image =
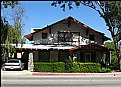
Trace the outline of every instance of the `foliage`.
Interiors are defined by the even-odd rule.
[[[23,6],[17,1],[1,1],[2,11],[0,11],[4,13],[3,14],[1,16],[1,41],[3,48],[2,46],[1,54],[5,55],[4,56],[4,59],[6,55],[7,56],[9,52],[11,55],[15,52],[15,46],[16,48],[18,44],[22,44],[25,43],[24,39],[22,37],[22,33],[23,27],[24,25],[22,21],[24,16],[25,11]],[[8,11],[8,14],[5,16],[4,14],[5,11]],[[13,8],[8,10],[7,7],[8,9],[8,5],[9,6]],[[12,45],[15,44],[14,46]]]
[[[11,6],[12,8],[16,7],[14,6],[19,4],[19,1],[1,1],[1,6],[5,7],[3,8],[8,8],[6,7]]]
[[[5,43],[5,41],[7,37],[8,27],[7,29],[8,25],[1,19],[1,44]]]
[[[80,66],[78,62],[73,62],[72,71],[75,73],[80,73],[81,71]]]
[[[101,70],[100,68],[100,73],[110,73],[111,71],[111,69],[109,68],[102,68]]]
[[[20,42],[22,38],[21,39],[20,30],[17,29],[12,27],[12,26],[8,24],[6,25],[8,29],[7,32],[6,38],[4,44],[5,42],[3,50],[4,54],[4,58],[6,55],[5,53],[10,53],[12,57],[13,52],[14,54],[15,52],[15,48],[16,46],[12,44],[16,44]]]
[[[61,62],[53,62],[53,72],[60,72],[58,73],[63,72],[65,71],[65,63]]]
[[[34,63],[34,70],[38,72],[53,72],[53,64],[52,63],[44,62],[38,62]]]
[[[112,51],[111,56],[111,65],[115,66],[117,64],[117,60],[116,53],[115,51]],[[114,50],[115,50],[115,48],[113,42],[105,42],[104,46],[105,46]]]
[[[73,72],[73,68],[72,70],[73,66],[73,62],[69,61],[65,62],[65,72],[69,73]]]
[[[101,65],[98,63],[78,63],[80,67],[80,72],[87,73],[85,72],[92,73],[98,73],[100,70]]]
[[[34,71],[41,72],[57,72],[61,73],[59,72],[64,73],[96,73],[105,72],[109,72],[112,70],[106,69],[101,69],[101,65],[98,63],[87,63],[73,62],[65,62],[67,63],[61,62],[35,62],[34,65]]]
[[[120,16],[121,12],[121,2],[119,1],[53,1],[53,3],[51,5],[56,7],[59,3],[60,7],[61,9],[62,7],[63,11],[65,11],[66,5],[70,8],[68,9],[72,9],[73,7],[73,2],[77,7],[81,5],[81,4],[83,5],[91,8],[98,12],[100,16],[104,19],[105,22],[108,27],[108,29],[111,34],[113,41],[116,53],[116,55],[118,59],[118,64],[120,63],[121,55],[119,54],[120,52],[118,49],[119,45],[118,47],[118,43],[121,39],[121,15]]]

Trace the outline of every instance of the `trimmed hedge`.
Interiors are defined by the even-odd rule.
[[[82,63],[77,62],[73,63],[73,72],[74,72],[77,73],[75,72],[88,73],[96,73],[100,72],[100,64],[98,63]]]
[[[65,62],[65,72],[69,73],[73,72],[73,62]]]
[[[112,71],[108,68],[109,69],[105,68],[101,69],[101,65],[98,63],[87,63],[73,62],[64,62],[66,63],[62,62],[35,62],[34,65],[34,71],[41,72],[57,72],[61,73],[59,72],[63,73],[67,72],[65,73],[74,73],[72,72],[77,73],[98,73],[107,72],[105,73],[110,72]]]
[[[102,66],[98,63],[78,63],[80,67],[78,68],[80,68],[80,72],[85,73],[96,73],[100,72],[100,66]]]
[[[61,62],[54,62],[52,63],[53,65],[53,72],[60,72],[58,73],[62,72],[60,73],[65,72],[65,63]]]
[[[101,70],[100,68],[100,73],[110,73],[111,71],[111,69],[109,68],[102,68]]]
[[[38,62],[34,63],[34,70],[38,72],[53,72],[53,64],[52,63],[44,62]]]

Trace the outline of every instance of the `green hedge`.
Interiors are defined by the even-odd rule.
[[[99,73],[102,72],[100,73],[105,72],[110,72],[112,71],[108,68],[109,69],[105,68],[101,69],[101,65],[98,63],[87,63],[73,62],[65,62],[67,63],[61,62],[35,62],[34,65],[34,71],[41,72],[57,72],[61,73],[59,72],[63,73],[67,72],[65,73],[74,73],[72,72],[77,73]]]
[[[100,73],[107,73],[111,72],[111,69],[109,68],[102,68],[101,70],[100,68]]]
[[[38,62],[34,63],[34,70],[38,72],[53,72],[53,64],[52,63],[44,62]]]
[[[53,72],[65,72],[65,63],[61,62],[55,62],[51,63],[53,64]]]
[[[65,72],[69,73],[73,72],[73,62],[65,62]]]
[[[100,72],[100,64],[98,63],[84,63],[77,62],[73,63],[73,72],[77,72],[86,73],[96,73]]]

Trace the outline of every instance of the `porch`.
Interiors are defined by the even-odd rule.
[[[95,44],[89,44],[89,45],[73,46],[75,47],[71,46],[66,46],[60,45],[56,46],[50,45],[51,46],[43,45],[36,45],[25,47],[24,46],[20,49],[21,48],[18,48],[18,52],[21,53],[23,52],[22,56],[21,54],[22,61],[26,63],[26,67],[30,68],[31,65],[32,67],[31,63],[36,62],[63,62],[67,60],[70,60],[74,62],[87,62],[102,63],[102,61],[105,65],[106,63],[110,64],[111,62],[111,53],[112,49],[109,49],[103,46],[102,46]],[[105,58],[103,57],[104,53],[106,55]],[[31,54],[32,56],[29,55]],[[31,59],[33,60],[30,60]]]

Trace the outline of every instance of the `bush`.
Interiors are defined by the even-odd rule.
[[[100,70],[100,64],[98,63],[78,63],[80,67],[80,72],[83,73],[98,73]]]
[[[53,64],[52,63],[44,62],[38,62],[34,63],[34,70],[38,72],[53,72]]]
[[[65,72],[69,73],[73,72],[73,67],[72,69],[73,65],[73,62],[69,61],[65,62]]]
[[[107,72],[105,73],[110,72],[112,71],[108,68],[102,68],[101,70],[101,65],[98,63],[86,63],[74,62],[66,61],[68,62],[63,63],[65,62],[50,62],[52,63],[48,62],[38,62],[34,63],[34,71],[41,72],[54,72],[65,73],[63,72],[70,73],[74,73],[72,72],[77,73],[103,73]]]
[[[74,62],[73,64],[72,71],[75,73],[79,73],[80,71],[80,67],[78,63],[79,62]]]
[[[63,62],[53,62],[53,71],[56,72],[65,72],[65,63]]]
[[[109,68],[102,68],[101,70],[100,68],[100,73],[110,73],[111,71],[111,69]]]

